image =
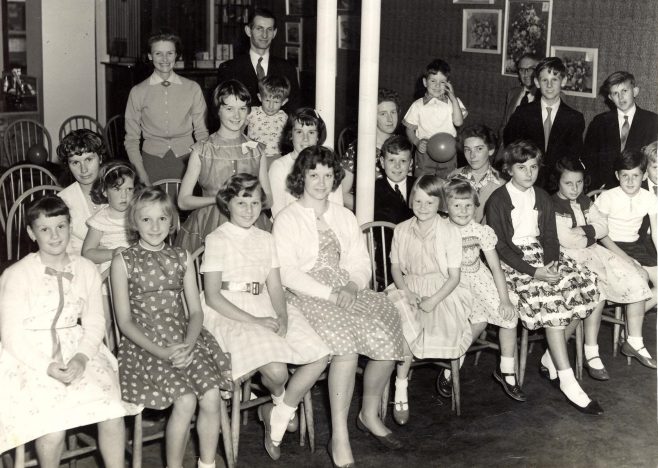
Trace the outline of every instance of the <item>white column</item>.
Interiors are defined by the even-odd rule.
[[[325,122],[327,131],[326,146],[333,148],[335,131],[335,93],[336,82],[337,28],[337,0],[317,0],[317,41],[316,54],[316,108]]]
[[[376,127],[379,63],[381,0],[362,0],[361,24],[360,63],[358,133],[357,154],[358,158],[356,180],[356,214],[359,224],[372,221],[374,214],[374,197],[376,146]]]
[[[106,125],[106,108],[106,73],[105,66],[100,62],[109,62],[109,56],[107,53],[107,0],[96,0],[95,5],[96,57],[96,97],[97,113],[96,117],[102,125]]]

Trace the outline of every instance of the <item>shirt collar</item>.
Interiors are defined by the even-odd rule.
[[[157,85],[163,83],[165,80],[161,78],[158,74],[154,72],[150,77],[149,80],[149,85]],[[168,80],[167,81],[172,84],[178,84],[178,85],[182,84],[182,82],[179,76],[174,72],[172,72]]]
[[[434,100],[435,100],[438,102],[445,102],[443,101],[442,101],[438,98],[430,95],[430,94],[426,92],[422,99],[423,104],[425,105],[429,103]]]
[[[458,176],[462,177],[470,182],[474,185],[477,190],[479,190],[490,183],[497,183],[499,180],[499,175],[497,171],[490,165],[487,170],[484,176],[480,181],[476,181],[475,177],[470,166],[466,166],[462,168]]]
[[[544,111],[545,112],[547,107],[551,107],[552,108],[553,116],[556,113],[561,103],[561,99],[558,99],[554,104],[549,106],[541,97],[540,102],[542,107],[542,111]]]
[[[628,112],[624,113],[621,110],[617,109],[617,113],[619,121],[623,123],[624,117],[624,116],[628,116],[630,122],[633,118],[635,113],[636,113],[637,107],[636,105],[633,105],[631,109],[628,110]]]
[[[397,184],[399,189],[403,194],[403,196],[406,196],[406,189],[407,185],[406,182],[406,178],[404,179],[400,182],[395,182],[390,179],[387,176],[386,179],[389,185],[394,189]]]
[[[265,70],[266,68],[269,63],[269,57],[270,55],[269,50],[264,54],[262,56],[250,49],[249,54],[252,65],[255,69],[257,65],[259,58],[263,59],[261,63],[261,64]]]

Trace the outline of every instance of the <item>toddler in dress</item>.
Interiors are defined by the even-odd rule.
[[[213,468],[220,430],[220,390],[231,390],[233,386],[230,376],[230,359],[221,349],[213,337],[203,326],[203,312],[200,303],[194,267],[188,252],[165,242],[177,217],[177,212],[169,196],[159,188],[147,187],[137,194],[131,203],[128,218],[131,228],[138,233],[140,240],[112,259],[111,274],[116,319],[123,336],[120,343],[118,357],[123,399],[155,409],[164,409],[174,404],[166,427],[166,463],[169,468],[181,468],[188,438],[189,426],[198,404],[199,410],[196,422],[200,456],[198,462],[199,468]],[[183,292],[187,308],[187,317],[183,305]]]

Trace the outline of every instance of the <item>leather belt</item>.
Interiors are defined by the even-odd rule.
[[[264,283],[252,282],[230,282],[226,281],[221,283],[221,289],[234,292],[244,292],[249,293],[253,295],[257,295],[261,294],[264,290]]]

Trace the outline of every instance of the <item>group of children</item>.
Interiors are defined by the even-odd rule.
[[[340,337],[327,338],[301,297],[283,293],[276,245],[270,233],[269,202],[274,216],[299,198],[342,204],[340,185],[342,170],[329,149],[319,151],[328,162],[304,169],[304,159],[327,138],[324,122],[314,109],[301,108],[288,117],[282,112],[290,86],[285,80],[266,76],[259,85],[262,107],[250,109],[250,95],[241,83],[230,80],[219,85],[213,96],[220,120],[219,131],[194,145],[177,200],[179,208],[194,211],[182,226],[174,247],[165,242],[177,224],[177,209],[172,199],[160,189],[142,186],[134,168],[126,162],[106,162],[100,167],[90,193],[97,210],[85,221],[89,228],[79,253],[67,252],[71,215],[66,203],[56,196],[36,200],[27,210],[28,232],[40,249],[5,271],[0,284],[0,337],[2,341],[0,400],[16,402],[0,423],[0,452],[36,438],[41,465],[53,467],[62,451],[64,429],[100,421],[101,452],[107,466],[121,466],[124,441],[120,417],[139,411],[139,405],[157,409],[173,406],[167,425],[166,455],[169,468],[181,467],[190,422],[198,405],[199,467],[213,467],[218,438],[220,391],[231,390],[238,379],[256,370],[274,400],[258,414],[265,424],[265,448],[274,460],[280,457],[279,445],[287,428],[294,425],[294,409],[322,372]],[[448,81],[450,69],[443,60],[431,63],[423,80],[428,94],[412,106],[404,121],[408,137],[393,134],[381,147],[382,176],[375,185],[375,219],[397,223],[390,248],[391,285],[374,301],[382,311],[395,305],[399,316],[386,322],[392,337],[401,325],[404,353],[395,376],[394,418],[400,425],[409,421],[408,376],[412,358],[460,359],[489,323],[499,328],[501,360],[493,375],[508,396],[520,402],[527,399],[517,380],[514,360],[518,318],[528,330],[545,329],[548,345],[539,369],[581,413],[602,414],[603,408],[580,387],[570,366],[566,343],[579,321],[584,319],[586,368],[592,378],[603,380],[610,378],[598,353],[597,336],[605,300],[626,304],[628,335],[620,351],[649,367],[657,368],[642,339],[643,314],[656,305],[656,196],[641,186],[645,178],[656,192],[656,142],[640,151],[628,147],[614,159],[614,173],[620,186],[601,193],[593,203],[584,192],[589,169],[578,162],[583,142],[558,144],[563,135],[585,127],[560,121],[568,106],[559,102],[564,72],[560,59],[548,58],[536,67],[536,78],[542,97],[535,102],[551,101],[541,133],[521,127],[535,120],[522,105],[505,130],[500,172],[491,165],[498,141],[492,130],[479,124],[460,129],[467,112]],[[437,165],[427,156],[427,140],[437,129],[455,135],[468,165],[458,169],[453,161]],[[100,341],[112,316],[103,299],[100,274],[110,269],[114,311],[122,337],[118,345],[118,363]],[[305,276],[323,300],[348,309],[358,293],[321,284]],[[204,245],[205,294],[198,291],[191,254]],[[322,238],[340,251],[346,246],[327,233],[346,228],[329,224],[322,213],[312,222],[324,227]],[[447,397],[451,392],[451,371],[443,371],[439,378],[438,392]],[[93,152],[91,148],[78,148],[66,159],[70,167]],[[65,427],[60,422],[87,405],[91,410]],[[401,447],[389,434],[374,436],[390,449]],[[541,187],[553,179],[558,190],[552,197]],[[48,395],[47,401],[24,401],[28,395]],[[27,426],[21,416],[28,408],[34,418]],[[630,98],[625,94],[612,102],[625,107]],[[408,176],[415,157],[417,179]],[[299,366],[289,379],[287,364]],[[330,183],[317,179],[321,167]],[[303,180],[297,188],[291,170]],[[291,146],[283,157],[281,143]],[[42,280],[25,283],[25,276]],[[198,182],[202,195],[193,192]]]

